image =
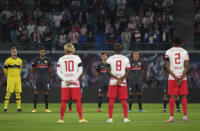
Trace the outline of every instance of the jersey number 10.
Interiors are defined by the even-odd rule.
[[[71,61],[65,61],[66,71],[66,72],[70,71],[68,72],[73,72],[74,70],[74,61],[70,60]]]

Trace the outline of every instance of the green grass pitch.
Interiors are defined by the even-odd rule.
[[[147,112],[143,113],[139,113],[137,104],[133,104],[133,108],[134,108],[133,112],[128,114],[128,116],[132,123],[123,123],[123,115],[121,105],[116,103],[114,106],[113,123],[106,123],[108,116],[107,108],[107,104],[103,104],[101,113],[96,112],[97,108],[97,104],[89,104],[83,103],[83,109],[84,111],[83,116],[90,122],[86,123],[78,123],[78,115],[76,111],[75,105],[73,102],[73,111],[70,113],[68,113],[68,109],[66,109],[65,118],[65,123],[61,124],[57,124],[56,122],[59,118],[59,110],[60,104],[56,104],[50,103],[48,108],[52,110],[52,113],[44,113],[44,104],[40,103],[38,105],[37,113],[31,113],[33,104],[22,104],[24,112],[22,113],[16,113],[16,103],[10,103],[8,108],[8,112],[6,113],[3,112],[3,104],[0,104],[0,131],[200,131],[200,104],[188,104],[188,115],[189,121],[186,123],[183,122],[182,117],[182,113],[175,113],[175,122],[171,123],[166,123],[165,120],[169,118],[169,108],[166,114],[162,112],[162,104],[148,104],[144,103],[143,107]]]

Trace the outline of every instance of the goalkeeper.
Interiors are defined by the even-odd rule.
[[[11,94],[15,92],[16,98],[17,108],[17,112],[22,112],[21,105],[21,91],[22,93],[21,78],[20,73],[22,69],[22,61],[21,59],[17,57],[17,51],[16,47],[13,47],[10,49],[11,57],[7,58],[4,64],[4,73],[7,79],[7,85],[6,94],[4,102],[4,112],[7,112],[7,110]]]

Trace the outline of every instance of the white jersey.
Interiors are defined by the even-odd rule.
[[[71,54],[73,55],[65,55],[59,59],[58,63],[57,64],[57,73],[61,80],[62,80],[61,84],[61,88],[71,88],[80,87],[80,84],[79,79],[77,79],[79,65],[81,64],[81,60],[79,56],[75,55]],[[66,81],[68,81],[71,80],[75,81],[75,84],[70,84],[72,85],[67,86]]]
[[[130,64],[129,59],[125,56],[118,54],[116,54],[112,56],[107,59],[107,63],[109,64],[111,69],[111,73],[118,78],[120,78],[125,75],[127,67],[128,68],[130,68]],[[111,77],[109,85],[116,85],[117,81],[116,79],[112,78]],[[127,86],[126,80],[125,78],[121,85],[122,86]]]
[[[184,63],[185,60],[189,60],[189,56],[187,51],[184,49],[180,47],[173,47],[169,49],[168,49],[165,54],[165,58],[169,58],[170,66],[170,68],[175,75],[176,77],[180,78],[182,75],[185,68]],[[168,80],[176,80],[172,77],[174,76],[169,75]],[[184,80],[188,79],[185,76]]]

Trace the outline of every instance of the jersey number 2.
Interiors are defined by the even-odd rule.
[[[69,71],[70,72],[74,71],[74,61],[70,60],[71,61],[65,61],[66,71],[67,73]]]
[[[121,71],[122,61],[121,60],[117,60],[116,63],[116,71]]]
[[[180,64],[180,53],[176,53],[175,56],[175,64]]]

